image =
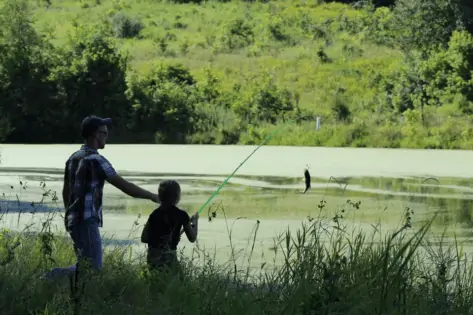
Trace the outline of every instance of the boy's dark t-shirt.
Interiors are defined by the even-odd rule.
[[[180,232],[182,227],[190,222],[190,217],[186,212],[174,206],[165,209],[161,206],[151,213],[148,220],[148,247],[169,250],[176,250],[180,239]]]

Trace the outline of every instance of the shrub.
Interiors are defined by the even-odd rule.
[[[113,16],[111,21],[113,29],[114,35],[118,38],[130,38],[137,37],[140,33],[144,26],[142,22],[136,19],[134,19],[121,12],[118,12]]]
[[[155,135],[155,139],[148,139],[148,141],[163,143],[185,143],[187,137],[194,131],[195,111],[195,107],[197,102],[195,80],[187,69],[180,65],[173,65],[159,64],[151,73],[144,77],[139,77],[135,75],[130,76],[129,87],[127,94],[133,105],[133,109],[131,129],[146,133],[148,135]]]

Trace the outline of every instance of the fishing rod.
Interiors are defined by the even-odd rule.
[[[264,141],[254,149],[252,153],[247,156],[239,165],[224,181],[209,198],[200,208],[197,212],[197,214],[200,214],[203,210],[213,199],[234,175],[246,162],[256,151],[264,145],[276,135],[286,124],[285,124],[274,131],[273,133],[266,137]],[[180,233],[181,235],[185,232],[183,228]]]
[[[197,212],[199,215],[203,210],[214,198],[219,192],[227,183],[234,175],[246,162],[256,151],[264,145],[276,135],[286,124],[284,124],[284,125],[275,130],[273,133],[266,137],[264,141],[254,149],[252,153],[247,156],[239,165],[224,181],[209,198],[200,208]]]

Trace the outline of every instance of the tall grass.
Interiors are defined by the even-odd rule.
[[[373,226],[373,231],[350,232],[342,216],[347,212],[360,207],[359,203],[347,202],[333,218],[325,218],[324,213],[325,202],[321,201],[317,215],[303,222],[295,233],[288,230],[274,240],[275,259],[280,255],[282,262],[269,270],[261,266],[260,273],[251,273],[249,269],[251,253],[246,266],[236,263],[236,253],[232,251],[231,267],[225,267],[207,252],[198,250],[190,257],[180,256],[183,269],[183,278],[162,274],[148,274],[142,255],[133,255],[130,246],[114,246],[104,252],[104,270],[85,279],[83,291],[74,292],[68,280],[49,283],[38,278],[51,267],[70,265],[75,259],[69,239],[52,232],[51,218],[59,213],[49,213],[37,232],[26,226],[19,234],[5,228],[0,232],[0,309],[3,314],[262,314],[466,314],[472,313],[473,281],[470,259],[456,243],[445,248],[429,241],[427,235],[433,218],[415,230],[412,225],[412,211],[406,207],[405,219],[396,230],[381,233],[381,226]],[[252,232],[248,246],[250,251],[257,238],[258,222]],[[220,208],[224,215],[230,242],[232,237],[232,223],[228,221],[224,209]],[[1,210],[3,219],[10,214],[8,207]],[[56,196],[44,187],[44,196]],[[217,210],[209,210],[209,217],[217,216]]]

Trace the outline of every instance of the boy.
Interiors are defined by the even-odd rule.
[[[177,267],[177,255],[176,250],[182,233],[185,232],[189,241],[196,242],[198,227],[197,221],[199,217],[197,212],[191,219],[187,213],[176,206],[180,200],[181,189],[179,184],[173,180],[168,180],[160,183],[158,190],[158,195],[162,204],[151,213],[141,235],[141,242],[148,244],[147,262],[150,269],[155,269],[165,267]]]

